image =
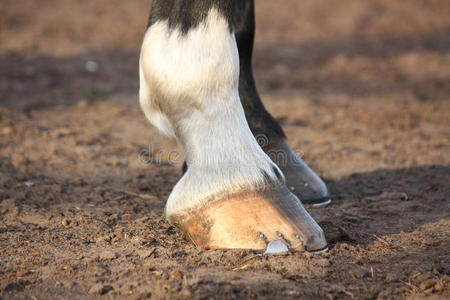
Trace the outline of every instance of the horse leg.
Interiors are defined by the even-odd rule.
[[[283,174],[259,146],[250,129],[239,96],[239,55],[234,30],[234,16],[237,0],[154,0],[150,23],[143,42],[140,59],[140,104],[147,118],[164,133],[176,139],[181,144],[189,168],[173,189],[166,204],[165,213],[168,220],[176,225],[198,246],[217,249],[242,248],[264,250],[269,241],[280,240],[294,250],[304,249],[314,251],[324,249],[327,244],[322,230],[306,211],[297,197],[286,188]]]
[[[314,171],[290,148],[286,142],[286,137],[281,127],[278,123],[266,110],[257,91],[253,75],[252,66],[252,55],[255,29],[254,0],[243,0],[238,3],[236,16],[235,20],[236,24],[236,36],[240,59],[240,69],[239,92],[247,120],[254,136],[258,138],[258,142],[263,149],[269,156],[279,167],[283,172],[286,178],[287,187],[296,195],[300,198],[303,203],[318,206],[326,205],[331,202],[326,185]]]

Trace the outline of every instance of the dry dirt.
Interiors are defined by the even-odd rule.
[[[137,102],[137,62],[139,47],[148,14],[149,1],[90,0],[1,0],[0,9],[0,299],[79,299],[102,298],[205,299],[209,298],[314,299],[352,298],[357,299],[442,299],[450,297],[450,2],[446,0],[364,0],[285,0],[257,1],[257,40],[255,52],[255,70],[259,89],[268,108],[283,124],[291,145],[326,179],[334,199],[331,207],[309,210],[323,226],[331,244],[331,251],[320,255],[303,253],[274,257],[260,257],[249,251],[211,251],[197,249],[182,239],[180,233],[161,218],[165,200],[179,177],[182,158],[175,143],[162,137],[144,119]]]

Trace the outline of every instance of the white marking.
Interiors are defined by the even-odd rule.
[[[238,89],[239,69],[239,59],[235,36],[229,32],[229,27],[224,17],[213,7],[204,22],[184,35],[177,29],[169,29],[167,21],[159,21],[150,27],[146,33],[141,53],[140,64],[140,104],[147,118],[166,135],[177,138],[183,147],[189,169],[176,185],[168,199],[165,212],[167,216],[195,208],[216,197],[222,197],[231,193],[262,188],[267,182],[264,173],[274,182],[278,182],[274,169],[282,174],[278,168],[262,150],[249,129],[239,97]]]

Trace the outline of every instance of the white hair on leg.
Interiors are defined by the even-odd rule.
[[[244,191],[263,189],[271,185],[283,184],[284,178],[282,173],[258,145],[248,126],[238,93],[239,59],[235,36],[230,31],[227,20],[213,7],[204,21],[184,35],[179,28],[170,29],[167,21],[158,21],[149,28],[145,36],[140,59],[140,104],[147,118],[164,133],[177,139],[182,144],[189,169],[173,189],[166,206],[166,216],[177,214],[200,206],[215,198]]]

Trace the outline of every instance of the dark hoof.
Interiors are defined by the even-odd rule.
[[[326,186],[322,179],[283,141],[276,144],[275,150],[265,149],[270,158],[277,164],[282,171],[286,179],[286,185],[290,191],[294,194],[301,200],[303,204],[314,207],[320,207],[329,205],[332,202]]]

